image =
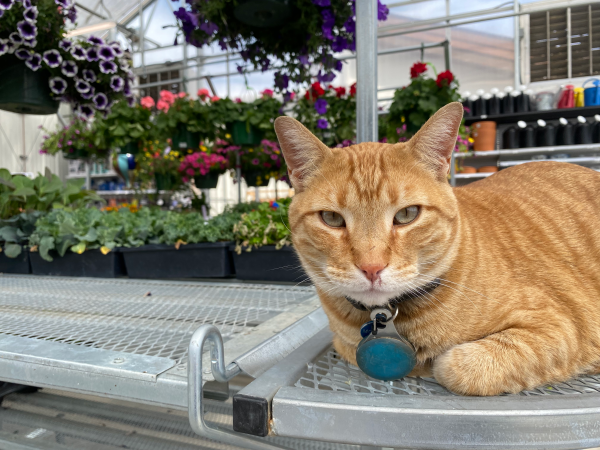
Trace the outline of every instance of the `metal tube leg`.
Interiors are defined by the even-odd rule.
[[[253,450],[277,450],[282,448],[271,444],[265,441],[239,435],[224,429],[209,427],[204,420],[203,411],[202,355],[205,342],[210,340],[211,346],[211,364],[212,374],[217,382],[226,382],[242,372],[237,364],[233,363],[225,368],[223,342],[219,331],[214,325],[203,325],[196,330],[191,339],[189,346],[188,373],[188,412],[191,427],[198,435],[221,442]]]
[[[377,0],[356,0],[356,51],[357,57],[356,61],[357,71],[357,143],[377,141],[378,137],[377,85],[378,78],[377,73]]]

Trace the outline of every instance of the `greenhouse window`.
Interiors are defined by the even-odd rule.
[[[531,14],[529,23],[530,45],[530,73],[532,82],[549,80],[574,78],[600,74],[600,3],[553,10]]]

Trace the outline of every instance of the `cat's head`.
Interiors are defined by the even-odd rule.
[[[396,144],[364,143],[345,148],[328,148],[300,123],[288,116],[276,119],[275,127],[296,193],[289,212],[293,243],[307,272],[320,291],[331,296],[349,297],[367,306],[381,305],[407,292],[413,292],[445,273],[457,250],[456,236],[459,218],[456,199],[447,180],[450,157],[455,145],[463,110],[461,103],[451,103],[438,111],[409,142]]]

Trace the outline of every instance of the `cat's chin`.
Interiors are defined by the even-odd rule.
[[[349,294],[345,296],[349,301],[357,303],[364,306],[370,309],[379,306],[384,306],[388,304],[398,296],[389,292],[379,291],[370,291],[362,292],[354,292]]]

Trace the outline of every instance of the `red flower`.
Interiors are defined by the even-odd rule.
[[[436,84],[437,84],[439,88],[442,88],[445,84],[445,86],[449,86],[451,84],[454,79],[454,77],[451,71],[447,70],[448,71],[441,72],[438,76],[436,80]],[[443,80],[447,80],[446,84]]]
[[[420,62],[416,62],[411,68],[410,70],[411,78],[417,78],[420,74],[425,72],[427,69],[427,65],[424,63]]]
[[[341,97],[346,94],[346,89],[343,87],[336,87],[338,88],[334,88],[334,89],[336,93],[336,97],[340,98]]]
[[[314,100],[321,96],[325,94],[325,90],[322,87],[319,82],[316,82],[312,84],[310,89],[305,93],[305,99],[309,99],[312,96],[313,101]]]
[[[350,94],[353,98],[356,94],[356,83],[355,83],[351,85],[350,90]]]

